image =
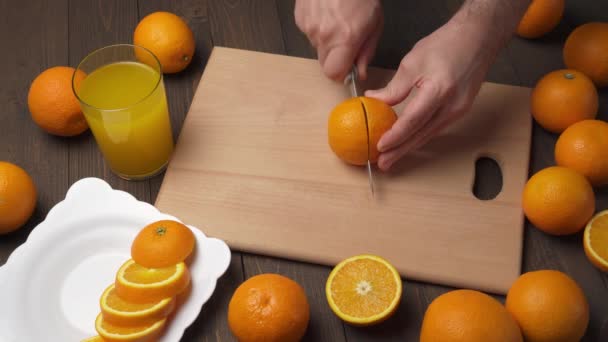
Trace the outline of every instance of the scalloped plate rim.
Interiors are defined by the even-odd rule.
[[[32,245],[53,233],[46,233],[46,226],[53,223],[56,216],[71,208],[71,203],[76,201],[82,192],[93,190],[97,193],[110,197],[118,202],[128,202],[137,207],[137,211],[148,211],[163,218],[182,221],[173,216],[162,212],[149,203],[137,200],[134,196],[127,192],[121,190],[113,189],[108,183],[101,179],[93,177],[87,177],[74,182],[67,191],[65,198],[51,208],[44,219],[30,232],[24,243],[18,246],[8,257],[5,264],[0,267],[0,287],[8,281],[7,274],[23,259]],[[215,291],[219,278],[227,271],[231,260],[231,251],[225,242],[216,238],[208,237],[199,229],[190,225],[186,224],[195,234],[198,240],[203,240],[207,246],[221,249],[223,259],[216,262],[220,265],[211,268],[213,273],[204,275],[209,283],[201,285],[205,291],[198,300],[201,304],[189,308],[180,324],[179,335],[175,341],[179,341],[188,327],[193,323],[200,314],[203,306],[211,297]],[[75,213],[74,218],[85,218],[91,214]],[[4,320],[0,316],[0,327]],[[115,203],[109,207],[117,207]],[[98,202],[97,197],[92,202]],[[0,337],[3,337],[2,331],[0,331]],[[164,338],[162,342],[168,342]],[[0,309],[0,314],[4,310]]]

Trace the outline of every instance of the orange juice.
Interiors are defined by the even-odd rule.
[[[79,86],[77,92],[82,104],[83,112],[100,149],[113,171],[124,178],[131,179],[143,178],[156,174],[164,169],[173,150],[173,140],[165,91],[161,73],[145,64],[133,61],[125,61],[106,64],[89,73]]]

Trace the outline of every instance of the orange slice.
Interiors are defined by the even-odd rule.
[[[608,272],[608,210],[601,211],[590,220],[585,229],[583,238],[584,250],[591,263],[604,272]]]
[[[100,305],[102,314],[105,321],[115,324],[124,326],[143,325],[152,323],[167,317],[172,312],[175,307],[176,302],[175,297],[168,297],[156,302],[144,303],[133,303],[124,300],[116,294],[115,287],[113,283],[104,291],[100,299]]]
[[[99,335],[102,337],[103,341],[114,342],[149,342],[156,341],[157,339],[163,332],[164,327],[166,323],[166,319],[160,320],[151,324],[138,326],[123,326],[115,325],[105,321],[101,312],[97,317],[95,323],[95,327]]]
[[[93,336],[85,339],[80,342],[104,342],[104,339],[101,337],[97,335],[98,336]]]
[[[390,317],[396,309],[400,301],[402,293],[402,284],[400,276],[394,267],[387,261],[380,257],[372,255],[359,255],[347,259],[338,264],[331,272],[326,284],[326,294],[329,305],[335,314],[346,322],[355,325],[369,325],[378,323]]]
[[[157,302],[165,298],[174,297],[186,289],[190,281],[190,273],[185,263],[181,262],[175,265],[164,268],[147,268],[135,263],[131,258],[121,266],[117,273],[115,283],[115,290],[117,295],[127,301],[134,303],[146,303]]]

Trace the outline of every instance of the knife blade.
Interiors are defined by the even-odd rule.
[[[363,115],[364,115],[366,129],[367,141],[367,167],[368,179],[371,193],[373,198],[375,194],[373,176],[371,164],[370,159],[370,147],[369,126],[367,114],[365,107],[362,102]],[[357,71],[356,66],[353,66],[350,73],[347,76],[345,81],[349,86],[351,97],[360,97],[360,92],[358,82],[358,75]]]

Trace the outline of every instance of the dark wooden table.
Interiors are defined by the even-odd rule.
[[[21,231],[0,238],[0,265],[4,263],[11,252],[24,241],[33,227],[43,220],[50,208],[63,198],[70,185],[84,177],[95,176],[106,180],[115,188],[128,191],[140,200],[154,203],[163,175],[145,182],[126,182],[112,174],[98,150],[90,131],[76,138],[57,138],[43,132],[31,121],[27,106],[27,92],[34,77],[48,67],[59,65],[75,66],[90,51],[111,44],[132,42],[132,33],[139,19],[154,11],[168,10],[185,18],[195,33],[198,50],[192,64],[185,72],[165,77],[174,133],[177,137],[212,46],[224,46],[313,58],[315,54],[295,25],[293,17],[294,0],[90,0],[19,1],[0,0],[0,147],[0,158],[20,165],[33,176],[39,191],[39,202],[34,216]],[[311,320],[305,341],[417,341],[424,310],[433,299],[451,288],[404,280],[404,300],[395,316],[379,326],[362,329],[342,324],[332,313],[326,303],[324,285],[330,269],[326,267],[234,252],[231,266],[197,320],[187,331],[182,341],[232,341],[226,319],[227,305],[234,290],[245,279],[262,272],[277,272],[291,277],[305,287],[311,306]],[[581,235],[561,238],[547,236],[526,223],[523,271],[549,268],[564,271],[575,279],[584,290],[590,304],[592,318],[584,341],[608,341],[608,274],[602,274],[587,261],[582,248]],[[608,21],[608,2],[593,0],[568,1],[565,17],[555,31],[541,40],[529,41],[515,38],[500,55],[487,77],[488,81],[531,87],[545,73],[563,67],[561,48],[569,32],[579,24],[593,20]],[[386,27],[373,65],[395,68],[404,54],[420,39],[444,23],[458,7],[462,1],[451,0],[417,1],[394,0],[385,2]],[[530,173],[553,164],[553,148],[557,137],[534,125]],[[492,163],[479,163],[479,171],[483,176],[477,190],[482,194],[500,186]],[[608,189],[596,189],[597,210],[608,208]],[[608,120],[608,88],[601,91],[600,119]]]

